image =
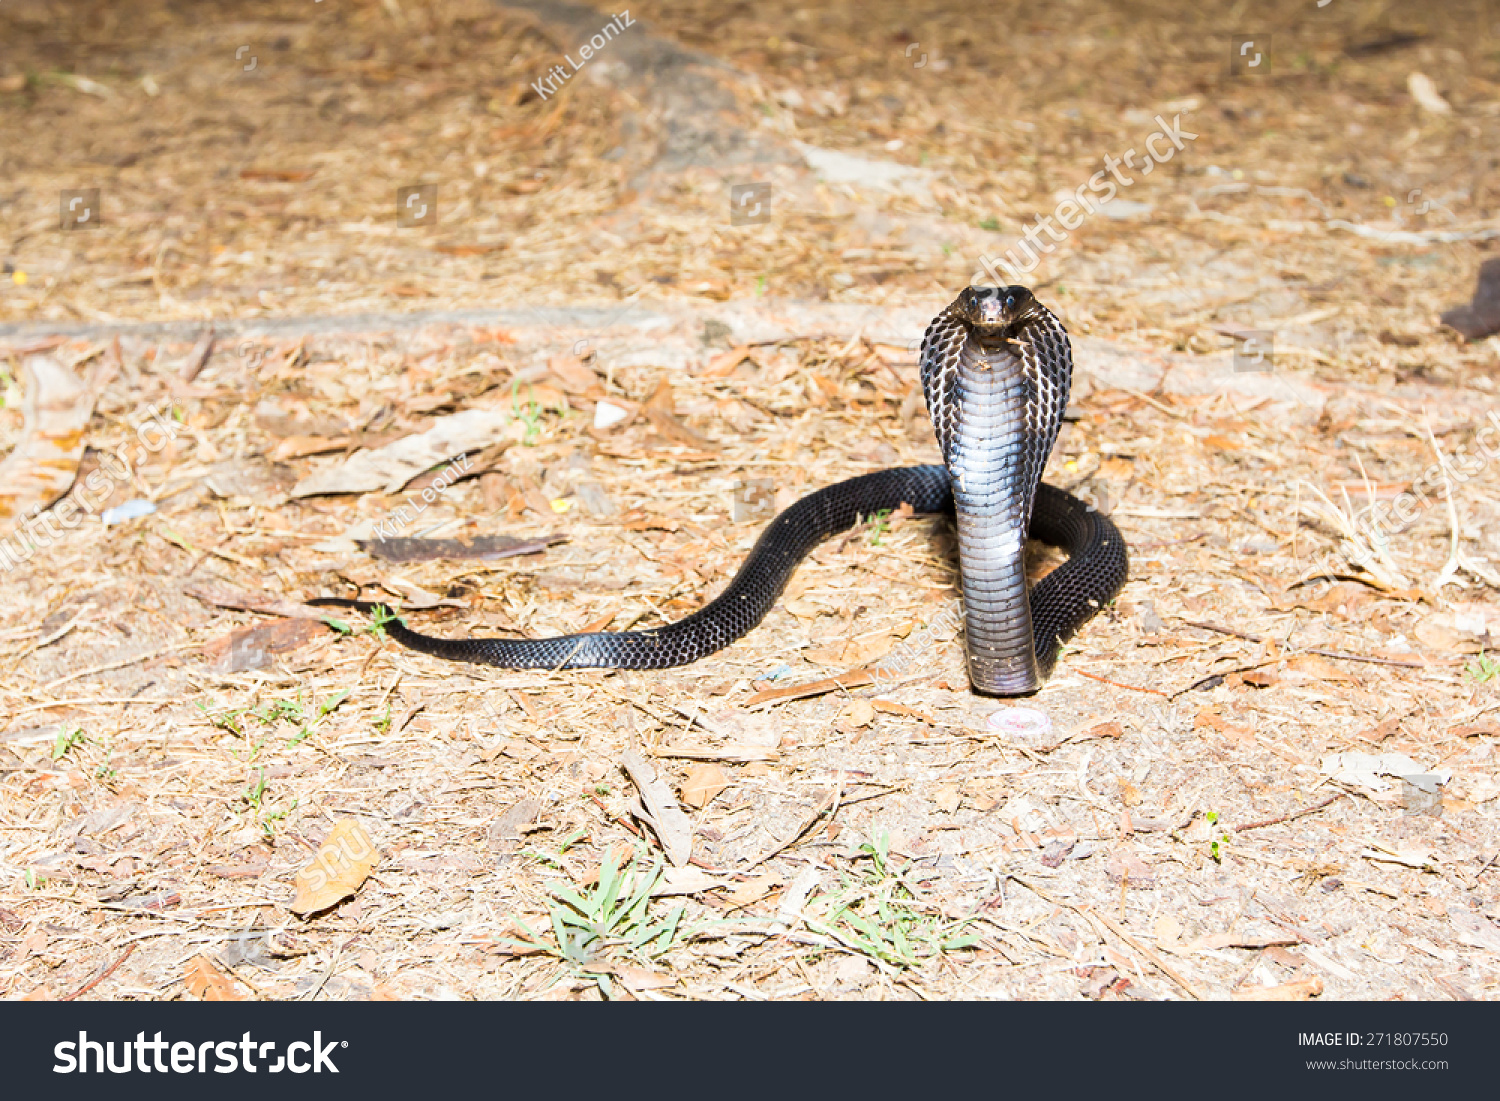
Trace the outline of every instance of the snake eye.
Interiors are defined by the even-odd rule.
[[[1016,305],[1016,298],[1014,294],[1006,296],[1005,305],[1007,309],[1014,309]]]

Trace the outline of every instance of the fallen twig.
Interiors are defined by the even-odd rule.
[[[1241,825],[1228,827],[1236,833],[1282,823],[1314,813],[1325,808],[1348,793],[1338,792],[1315,805],[1293,812]]]
[[[1302,654],[1310,654],[1335,659],[1406,668],[1426,668],[1439,662],[1409,661],[1356,654],[1315,647],[1307,647],[1285,652],[1274,660],[1282,660]],[[1211,623],[1191,621],[1183,621],[1189,626],[1261,644],[1267,642],[1264,638]]]
[[[1007,873],[1009,878],[1019,883],[1047,902],[1070,910],[1103,926],[1106,930],[1143,955],[1160,971],[1196,1000],[1205,1000],[1203,995],[1185,978],[1163,960],[1158,953],[1143,944],[1127,933],[1116,923],[1087,906],[1081,907],[1055,897],[1029,881],[1013,873]]]
[[[111,975],[128,959],[135,949],[136,943],[131,943],[114,963],[104,969],[92,979],[76,990],[60,998],[59,1001],[71,1001],[93,989]]]
[[[1084,671],[1080,669],[1074,669],[1073,671],[1084,677],[1119,688],[1157,695],[1166,698],[1170,698],[1169,693],[1152,688],[1127,684]]]

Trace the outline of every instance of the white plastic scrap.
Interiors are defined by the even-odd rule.
[[[1376,755],[1352,752],[1327,755],[1322,762],[1322,772],[1335,782],[1352,784],[1377,792],[1384,792],[1392,786],[1380,777],[1433,776],[1439,784],[1446,784],[1451,778],[1451,770],[1426,770],[1405,754],[1389,753]]]

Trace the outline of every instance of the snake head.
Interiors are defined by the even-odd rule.
[[[1023,286],[990,287],[970,286],[959,295],[956,305],[960,314],[974,328],[999,335],[1014,330],[1030,319],[1039,306],[1031,292]]]

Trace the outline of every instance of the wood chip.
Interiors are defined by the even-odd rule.
[[[1322,980],[1315,976],[1275,986],[1250,986],[1242,987],[1232,992],[1231,996],[1234,1000],[1253,1001],[1295,1001],[1308,1000],[1322,994],[1324,987]]]

